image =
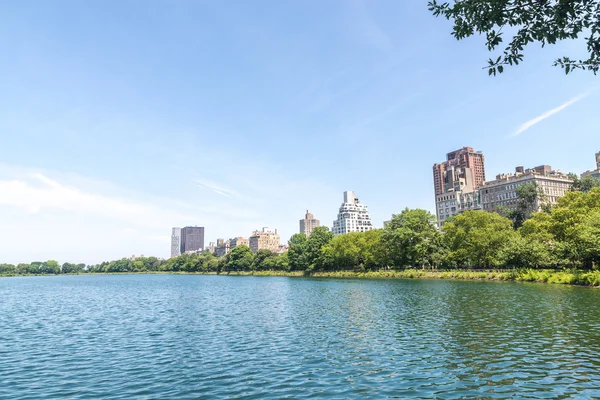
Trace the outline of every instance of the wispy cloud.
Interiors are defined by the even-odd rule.
[[[572,105],[578,102],[589,95],[594,90],[590,90],[579,95],[567,101],[559,106],[547,111],[540,115],[524,123],[515,130],[510,136],[516,136],[520,135],[532,127],[555,114],[560,112]]]
[[[118,197],[90,192],[65,184],[53,179],[42,173],[36,172],[29,174],[28,178],[21,178],[9,180],[0,180],[0,205],[15,206],[24,209],[28,212],[34,214],[44,210],[58,210],[73,213],[81,213],[116,219],[138,226],[150,228],[168,226],[171,221],[184,221],[192,216],[181,213],[170,211],[154,205]]]
[[[196,179],[194,182],[200,187],[210,190],[220,195],[228,197],[237,197],[238,195],[236,191],[225,188],[214,182],[206,179]]]

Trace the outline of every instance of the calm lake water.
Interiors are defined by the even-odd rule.
[[[133,275],[125,276],[87,276],[0,278],[0,399],[78,399],[351,398],[508,398],[597,398],[600,394],[600,290],[586,288],[529,284],[418,280],[365,280],[165,275]]]

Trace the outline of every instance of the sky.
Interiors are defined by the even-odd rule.
[[[567,76],[551,62],[558,57],[586,55],[583,41],[564,42],[542,49],[537,43],[526,48],[524,63],[492,78],[484,68],[490,55],[481,36],[457,42],[451,35],[451,22],[431,16],[425,1],[361,0],[243,1],[132,0],[47,1],[1,1],[0,7],[0,262],[16,263],[50,259],[91,264],[134,255],[169,257],[171,227],[205,226],[207,243],[222,237],[249,236],[253,230],[266,226],[278,229],[284,242],[298,230],[298,222],[307,210],[331,228],[346,189],[351,190],[369,207],[375,227],[407,207],[434,210],[432,165],[445,159],[446,153],[467,145],[484,152],[488,180],[521,164],[530,167],[546,163],[562,171],[580,173],[594,167],[594,153],[600,150],[600,94],[598,77],[580,70]]]

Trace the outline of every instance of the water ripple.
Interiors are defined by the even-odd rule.
[[[600,291],[587,288],[484,282],[335,280],[243,277],[134,275],[118,276],[33,277],[0,279],[0,399],[145,399],[168,398],[187,399],[240,398],[449,398],[597,398],[600,393]]]

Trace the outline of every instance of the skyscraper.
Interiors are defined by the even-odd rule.
[[[459,213],[467,209],[481,209],[481,200],[477,189],[485,183],[485,170],[483,153],[474,151],[472,147],[463,147],[463,148],[447,154],[447,160],[441,163],[433,165],[434,188],[436,203],[436,212],[440,226],[448,218]],[[461,206],[466,204],[466,208]]]
[[[171,246],[171,257],[176,257],[180,255],[181,253],[181,229],[176,227],[174,227],[173,229],[172,227]]]
[[[304,233],[307,237],[311,234],[314,228],[320,226],[320,221],[314,218],[313,214],[309,213],[307,209],[306,213],[305,218],[299,221],[299,223],[300,233]]]
[[[447,160],[438,164],[434,164],[433,169],[435,195],[447,193],[450,188],[456,190],[454,183],[460,178],[473,184],[473,189],[479,188],[485,181],[485,173],[484,156],[482,152],[476,151],[471,147],[464,147],[447,154]]]
[[[181,247],[180,245],[181,255],[187,252],[202,251],[204,248],[204,227],[189,227],[189,226],[181,229]]]
[[[358,198],[356,198],[353,191],[346,191],[344,194],[344,201],[339,209],[337,220],[333,223],[333,231],[334,235],[345,234],[351,232],[364,232],[373,229],[368,207],[365,205],[360,203]]]

